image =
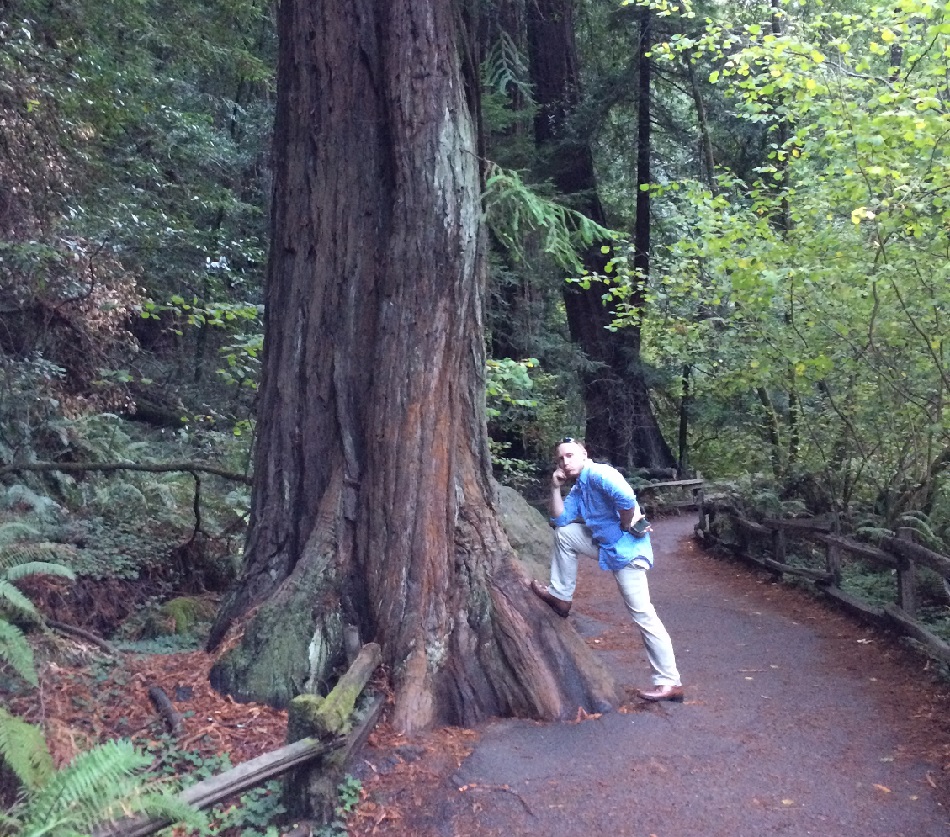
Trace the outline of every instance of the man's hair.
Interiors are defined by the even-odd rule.
[[[555,446],[556,448],[563,444],[572,443],[578,445],[586,450],[586,446],[582,439],[569,436],[565,436],[558,441]]]

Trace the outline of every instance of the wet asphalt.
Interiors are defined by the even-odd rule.
[[[947,725],[936,724],[928,711],[949,687],[934,678],[926,663],[906,647],[801,591],[779,584],[732,561],[709,556],[692,537],[693,519],[687,516],[656,522],[653,537],[657,560],[650,576],[652,598],[671,635],[686,690],[685,703],[647,704],[634,698],[632,689],[649,685],[649,672],[641,641],[623,608],[611,575],[591,561],[582,566],[571,623],[603,657],[631,697],[619,711],[569,724],[498,719],[481,727],[475,749],[448,781],[463,791],[431,814],[432,834],[567,837],[590,835],[640,837],[764,837],[771,835],[846,837],[949,837],[950,821],[944,802],[948,766]]]

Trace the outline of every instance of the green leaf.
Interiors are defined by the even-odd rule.
[[[13,771],[22,784],[31,791],[42,787],[54,773],[54,765],[41,729],[18,718],[0,706],[0,761]]]
[[[32,649],[21,630],[0,616],[0,659],[7,664],[24,680],[32,686],[38,686],[38,678],[35,668],[34,655]]]

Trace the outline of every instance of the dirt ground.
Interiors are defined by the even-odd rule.
[[[612,577],[590,561],[583,566],[571,622],[612,668],[630,696],[618,712],[557,724],[501,719],[472,730],[444,729],[409,742],[379,728],[355,768],[365,798],[348,824],[353,837],[452,837],[622,835],[632,837],[760,837],[776,835],[947,837],[950,833],[950,687],[909,647],[858,622],[806,592],[778,584],[738,563],[711,557],[693,540],[691,516],[658,522],[653,537],[658,563],[650,576],[653,599],[672,636],[687,694],[684,704],[646,704],[634,697],[633,688],[649,685],[647,661],[640,639],[622,606]]]

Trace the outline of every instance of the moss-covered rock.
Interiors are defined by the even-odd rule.
[[[172,599],[162,605],[159,612],[164,623],[169,625],[172,633],[179,634],[190,633],[199,622],[209,622],[214,616],[216,607],[215,603],[209,600],[190,596],[184,596]]]

